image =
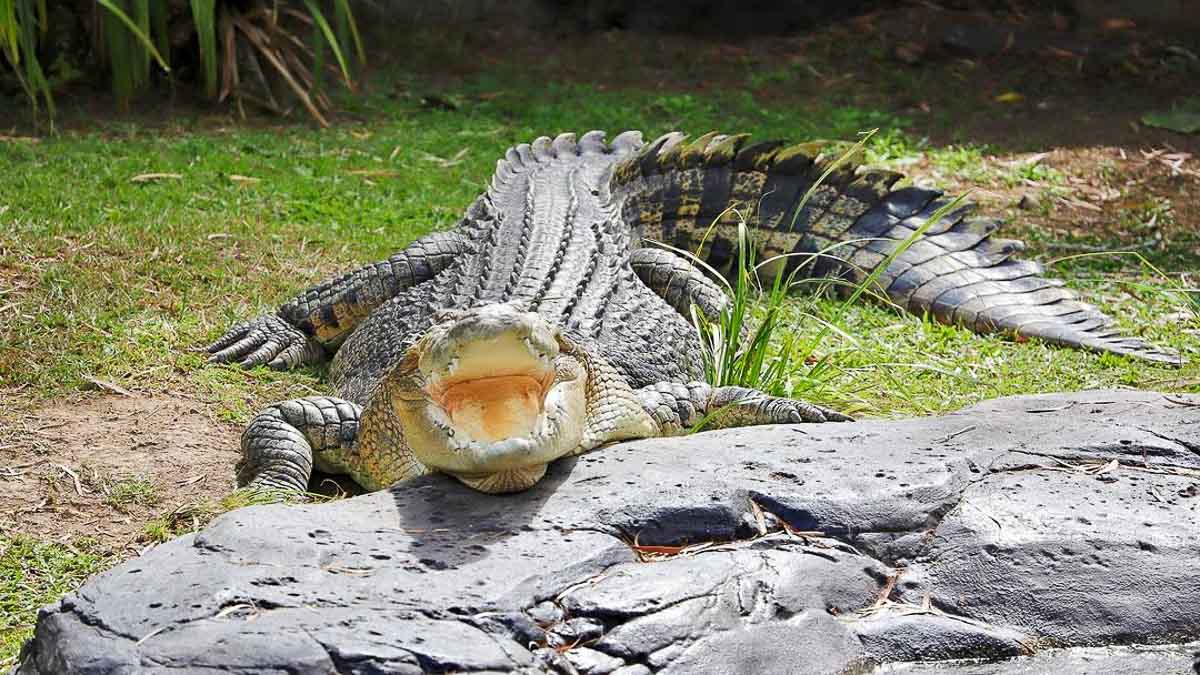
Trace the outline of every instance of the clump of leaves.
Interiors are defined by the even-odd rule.
[[[92,61],[110,74],[114,96],[124,105],[159,75],[175,85],[176,72],[191,72],[185,66],[195,65],[208,96],[219,101],[233,100],[243,116],[246,102],[284,116],[298,102],[319,125],[328,126],[325,114],[332,106],[323,92],[324,70],[334,71],[348,88],[353,88],[350,52],[364,63],[365,53],[348,0],[327,0],[333,11],[331,22],[317,0],[97,0],[88,19],[79,23],[89,32]],[[41,44],[48,34],[47,0],[0,0],[0,48],[38,115],[43,102],[52,121],[54,110],[52,86],[39,62]],[[326,64],[327,55],[332,53],[334,64]]]
[[[325,46],[333,53],[342,82],[349,88],[354,88],[349,62],[342,47],[352,42],[360,62],[365,61],[365,53],[347,0],[334,0],[335,18],[340,38],[323,14],[315,0],[303,0],[306,11],[301,11],[289,3],[260,1],[236,3],[211,0],[192,0],[193,15],[203,57],[204,79],[208,93],[223,101],[232,96],[244,115],[243,99],[282,115],[288,112],[285,93],[290,92],[320,125],[329,126],[324,114],[331,106],[322,89]],[[307,43],[300,36],[306,32],[312,36]]]

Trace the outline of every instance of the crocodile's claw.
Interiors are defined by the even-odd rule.
[[[280,370],[321,361],[324,355],[322,345],[276,315],[264,315],[250,321],[239,322],[233,326],[219,339],[205,348],[210,354],[209,363],[225,363],[238,362],[240,366],[248,368],[265,364],[273,369]]]
[[[837,411],[801,400],[771,397],[764,405],[769,416],[774,417],[781,423],[804,423],[845,422],[854,421],[851,417]]]

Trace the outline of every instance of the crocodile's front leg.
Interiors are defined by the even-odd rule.
[[[381,304],[404,290],[431,279],[445,269],[465,251],[467,244],[459,232],[438,232],[419,239],[389,259],[369,265],[311,288],[282,306],[275,315],[266,315],[234,325],[219,339],[206,348],[211,354],[210,362],[238,362],[244,367],[266,364],[274,369],[283,369],[321,361],[345,340],[362,319]]]
[[[242,457],[237,466],[238,487],[261,488],[303,491],[307,489],[314,463],[314,453],[351,449],[355,443],[362,414],[362,406],[336,397],[314,396],[285,401],[271,406],[256,416],[242,435]]]
[[[705,429],[784,423],[807,423],[851,421],[850,417],[836,411],[799,400],[771,396],[757,390],[733,386],[715,387],[703,382],[693,382],[686,384],[664,382],[637,389],[636,393],[643,407],[659,427],[662,436],[683,434],[702,423]]]

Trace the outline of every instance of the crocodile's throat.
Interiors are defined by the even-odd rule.
[[[453,428],[476,440],[491,443],[507,438],[528,436],[532,433],[543,410],[545,398],[553,382],[553,370],[541,377],[530,374],[504,375],[478,378],[454,382],[439,390],[429,390],[430,400],[444,411],[449,418]]]

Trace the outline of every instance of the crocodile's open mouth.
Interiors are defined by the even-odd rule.
[[[394,402],[410,449],[424,465],[460,476],[464,481],[516,471],[527,481],[535,481],[549,462],[579,448],[586,423],[586,368],[575,348],[541,316],[504,305],[491,305],[458,312],[438,321],[412,350],[417,359],[408,390],[402,389]]]
[[[506,334],[491,339],[477,341],[463,346],[444,373],[432,376],[425,388],[430,400],[446,414],[453,429],[478,442],[491,443],[509,438],[526,437],[533,433],[544,410],[546,399],[555,380],[554,362],[550,355],[540,352],[517,335]]]

